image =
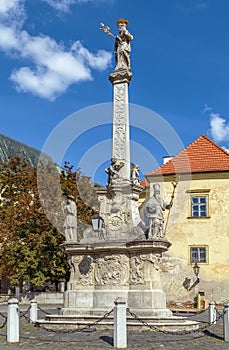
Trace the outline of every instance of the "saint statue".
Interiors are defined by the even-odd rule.
[[[74,196],[68,195],[67,198],[67,202],[65,206],[64,205],[64,210],[66,214],[66,216],[64,224],[64,228],[65,240],[68,241],[73,241],[77,242],[77,209]]]
[[[133,40],[133,36],[130,34],[126,28],[129,24],[127,20],[121,18],[117,21],[117,25],[119,29],[119,32],[115,39],[115,45],[114,49],[116,62],[116,66],[115,70],[120,69],[125,69],[130,70],[130,53],[131,49],[130,45],[130,41]]]
[[[105,169],[105,171],[108,175],[108,185],[112,184],[113,183],[120,178],[120,174],[119,173],[120,170],[124,165],[126,163],[122,162],[118,163],[116,158],[112,158],[111,161],[110,167]]]
[[[166,204],[160,195],[160,185],[158,184],[154,184],[154,193],[152,197],[147,201],[145,208],[145,212],[147,217],[149,221],[149,228],[148,239],[157,238],[163,238],[164,236],[164,220],[163,211],[166,209],[170,209],[172,206],[172,201],[168,204]]]
[[[132,164],[131,173],[131,175],[132,183],[136,185],[139,185],[139,181],[140,177],[139,170],[140,169],[139,165],[136,165]]]

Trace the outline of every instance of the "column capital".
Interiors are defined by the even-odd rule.
[[[115,70],[109,75],[109,79],[113,85],[121,83],[127,83],[129,84],[132,77],[132,72],[130,70],[124,69],[119,69]]]

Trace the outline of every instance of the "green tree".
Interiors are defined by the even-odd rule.
[[[31,167],[26,160],[18,157],[14,158],[10,158],[8,163],[0,165],[0,248],[0,277],[7,276],[12,285],[18,285],[26,280],[37,286],[48,280],[55,282],[68,276],[68,267],[66,257],[59,247],[64,241],[63,229],[64,215],[62,208],[64,198],[62,192],[66,194],[70,193],[77,198],[78,215],[83,224],[82,226],[89,222],[90,217],[93,212],[80,196],[76,182],[76,180],[86,186],[88,192],[93,192],[90,178],[85,177],[78,171],[74,172],[68,169],[59,173],[56,166],[51,163],[41,164],[38,169]],[[58,192],[53,185],[55,181],[59,182],[62,186]],[[87,196],[95,201],[95,196],[86,194]],[[39,187],[37,184],[38,172],[39,174]]]

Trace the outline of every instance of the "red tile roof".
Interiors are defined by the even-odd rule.
[[[140,181],[140,185],[145,187],[149,186],[149,182],[145,179]]]
[[[225,171],[229,171],[229,153],[211,140],[205,135],[202,135],[183,150],[177,155],[160,167],[146,174],[146,177],[152,175],[165,175],[181,173],[193,173],[206,172]]]

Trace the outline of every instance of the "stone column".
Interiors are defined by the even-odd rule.
[[[114,96],[113,97],[113,137],[112,154],[112,158],[116,158],[118,163],[122,162],[126,164],[120,169],[120,178],[130,180],[130,147],[129,124],[129,112],[128,89],[128,85],[130,81],[132,74],[129,70],[117,70],[111,73],[109,78],[112,83]]]

